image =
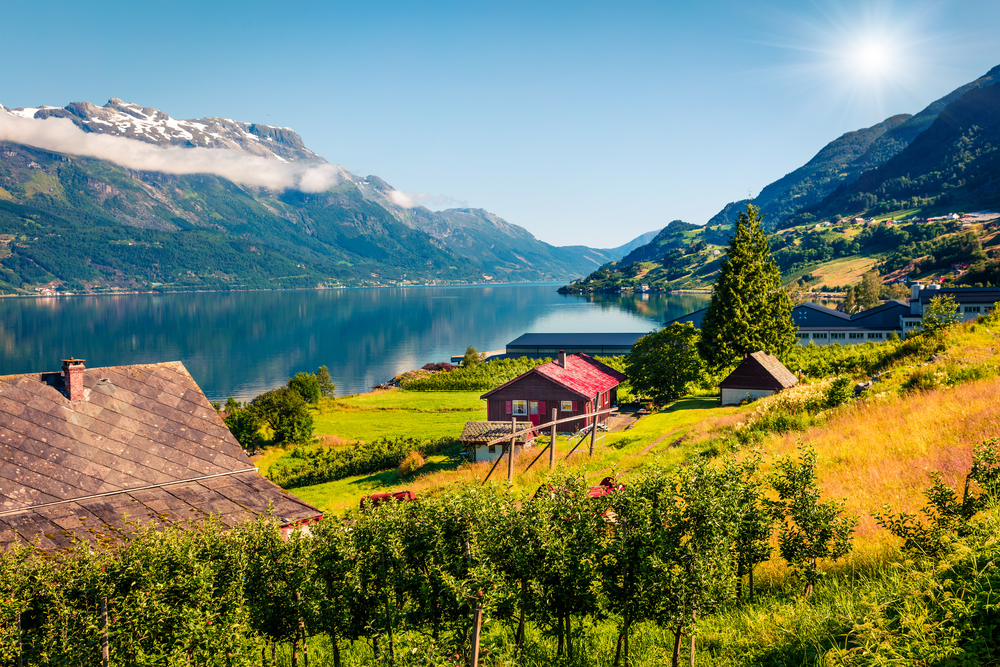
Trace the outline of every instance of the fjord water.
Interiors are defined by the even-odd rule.
[[[363,392],[401,372],[463,353],[469,344],[483,351],[504,349],[505,344],[524,333],[649,332],[666,321],[705,306],[705,295],[560,295],[555,284],[506,285],[209,293],[141,294],[0,299],[0,375],[58,370],[62,358],[84,358],[88,368],[181,360],[211,400],[224,400],[231,395],[243,401],[281,384],[296,373],[328,365],[339,395]]]

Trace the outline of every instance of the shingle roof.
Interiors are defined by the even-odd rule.
[[[779,390],[793,386],[798,382],[797,378],[775,357],[762,351],[758,351],[750,355],[740,363],[735,370],[720,383],[720,388],[735,389],[768,389]]]
[[[534,367],[525,373],[481,396],[485,398],[531,374],[536,374],[546,378],[566,388],[587,400],[592,399],[596,394],[605,392],[615,387],[626,379],[625,375],[602,363],[584,354],[566,355],[566,367],[561,366],[557,360]]]
[[[12,521],[23,527],[16,532],[24,539],[31,526],[44,527],[47,514],[68,511],[69,506],[106,507],[161,498],[169,504],[182,492],[190,510],[249,515],[267,506],[268,499],[284,505],[292,521],[316,517],[320,511],[287,494],[257,474],[251,462],[180,361],[169,363],[86,369],[83,373],[83,400],[71,401],[64,395],[62,373],[23,374],[0,377],[0,548],[9,540]],[[254,490],[255,498],[245,497],[242,504],[219,503],[214,487],[242,488],[241,484]]]
[[[462,443],[488,442],[511,434],[511,422],[503,421],[466,421],[460,439]],[[524,422],[521,422],[519,431],[515,437],[515,443],[521,444],[535,439],[536,435],[535,431],[524,427]]]

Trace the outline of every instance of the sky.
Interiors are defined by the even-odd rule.
[[[617,246],[677,219],[703,224],[729,202],[756,195],[764,186],[804,164],[831,140],[899,113],[912,113],[1000,64],[1000,4],[997,0],[785,2],[738,1],[666,2],[335,2],[136,2],[0,1],[4,64],[0,69],[0,104],[12,108],[90,101],[100,106],[113,97],[162,110],[175,118],[221,117],[293,128],[315,153],[360,175],[374,174],[431,208],[468,207],[485,208],[554,245]]]

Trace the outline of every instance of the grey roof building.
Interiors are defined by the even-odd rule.
[[[126,521],[168,523],[198,519],[214,513],[227,526],[267,512],[269,506],[288,528],[320,519],[322,512],[263,479],[181,362],[86,369],[80,359],[65,361],[62,372],[0,376],[0,552],[13,542],[32,542],[49,551],[68,547],[74,542],[113,538],[128,528]]]
[[[643,337],[647,333],[526,333],[506,345],[506,353],[507,357],[556,358],[561,350],[569,354],[583,353],[592,356],[614,356],[628,354],[636,341]]]

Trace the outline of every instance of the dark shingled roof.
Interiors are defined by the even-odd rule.
[[[736,369],[720,383],[720,388],[731,389],[769,389],[777,391],[788,388],[798,383],[797,379],[777,358],[762,351],[758,351],[750,355],[740,363]]]
[[[320,517],[320,512],[261,477],[181,362],[88,369],[83,371],[83,399],[71,403],[66,396],[61,372],[0,376],[0,550],[15,541],[31,541],[41,536],[43,548],[53,549],[68,545],[69,535],[87,538],[120,526],[123,513],[147,519],[171,520],[215,514],[227,523],[265,512],[270,501],[277,516],[296,522]]]
[[[511,434],[511,422],[503,421],[467,421],[460,437],[460,441],[465,444],[486,443]],[[515,436],[515,444],[521,444],[534,440],[536,436],[535,430],[525,428],[525,422],[520,422],[519,431]]]

